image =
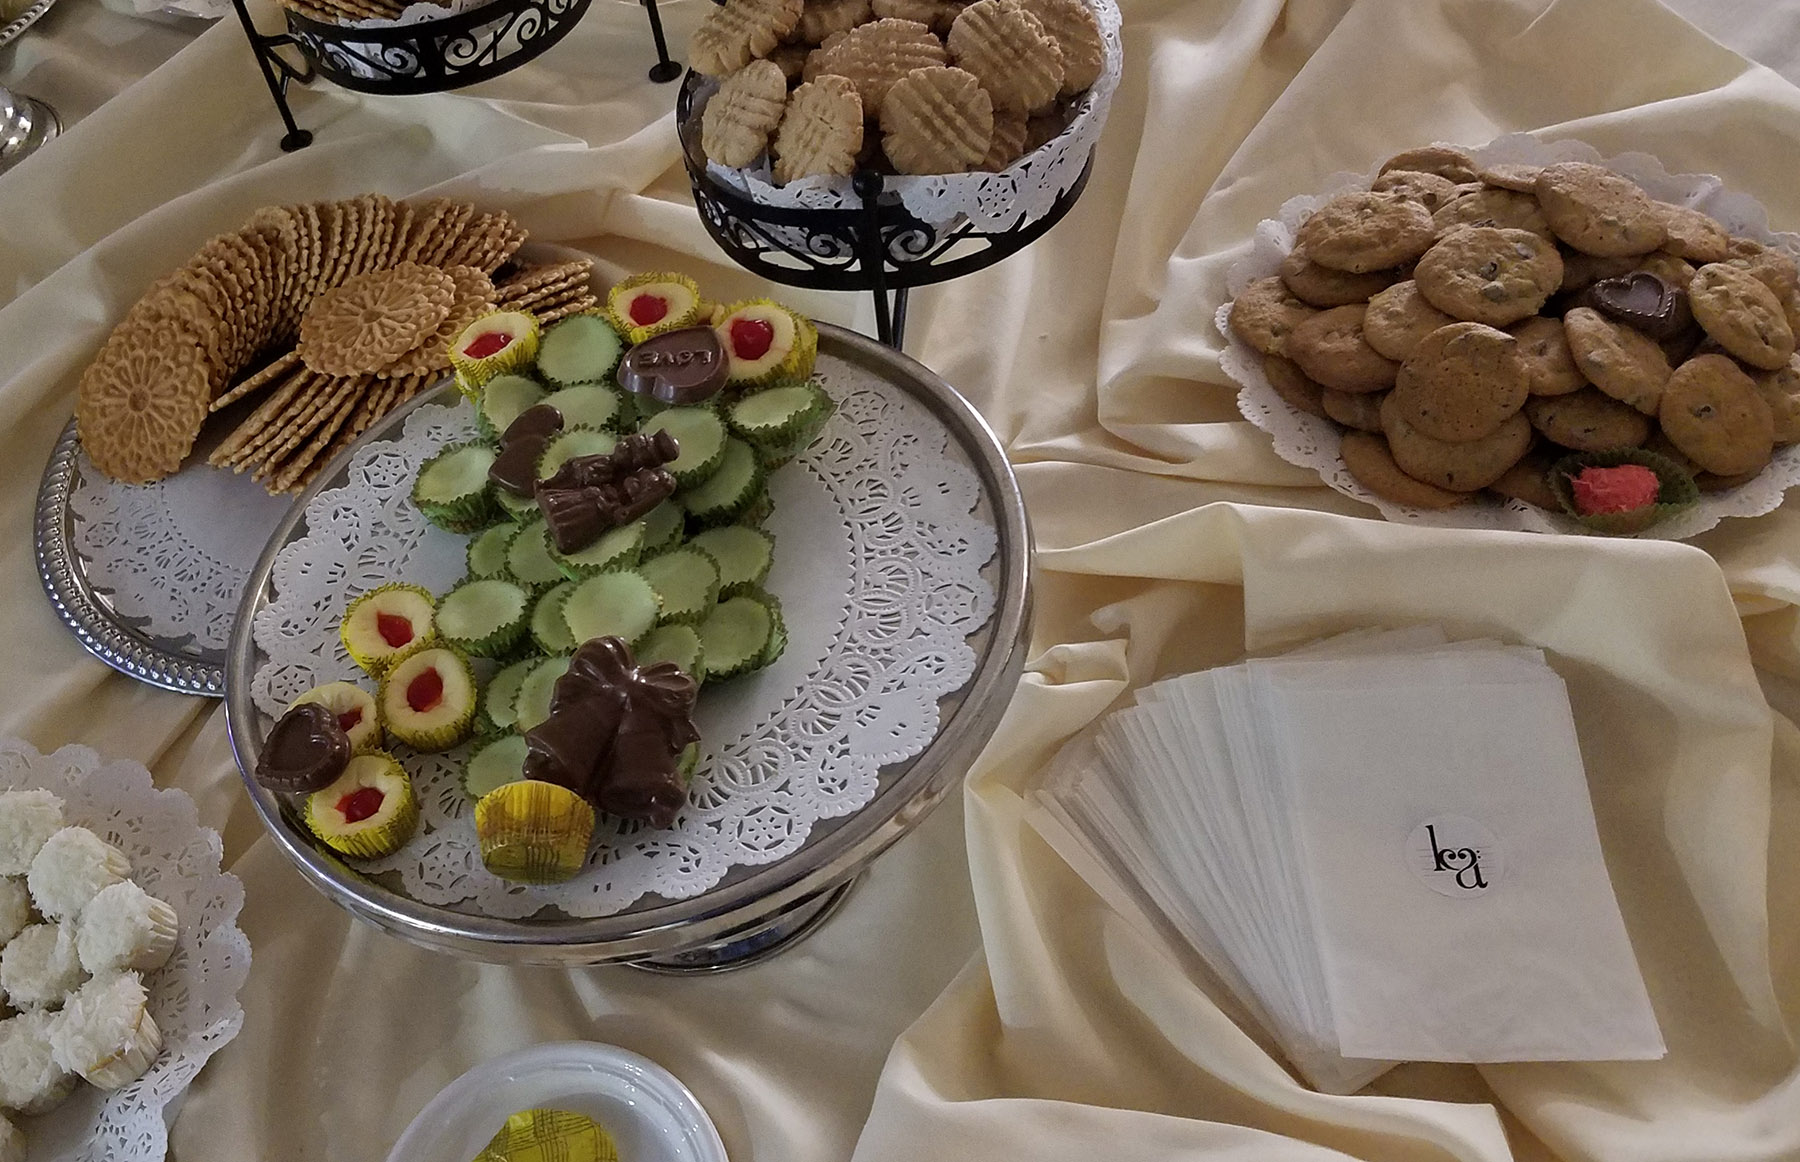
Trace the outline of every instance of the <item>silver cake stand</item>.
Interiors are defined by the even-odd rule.
[[[613,915],[579,919],[548,908],[527,919],[504,919],[414,900],[385,877],[368,877],[315,843],[289,807],[250,777],[271,721],[252,704],[251,681],[262,658],[253,638],[254,616],[272,599],[272,565],[283,546],[305,534],[305,507],[318,492],[344,484],[353,448],[303,494],[276,532],[253,573],[237,617],[227,663],[226,702],[229,737],[254,806],[275,843],[308,881],[351,913],[409,941],[463,957],[497,963],[569,966],[617,961],[661,972],[710,972],[754,963],[790,946],[823,923],[875,858],[920,822],[957,786],[999,723],[1021,673],[1030,631],[1029,571],[1031,540],[1022,498],[999,442],[978,413],[942,379],[908,357],[848,330],[820,322],[820,351],[877,375],[920,401],[943,425],[982,483],[981,512],[996,528],[998,549],[986,572],[996,596],[995,613],[969,640],[978,668],[965,687],[941,700],[939,732],[920,755],[882,770],[875,799],[851,815],[818,823],[797,853],[769,865],[738,868],[698,897],[675,900],[652,895]],[[431,392],[391,415],[363,438],[363,444],[396,436],[409,411],[439,394]]]

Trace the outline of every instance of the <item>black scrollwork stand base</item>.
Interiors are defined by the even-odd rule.
[[[699,114],[712,83],[690,71],[677,101],[677,121],[696,205],[707,231],[736,263],[773,282],[812,289],[869,292],[873,294],[878,341],[899,350],[904,342],[908,290],[954,279],[993,265],[1035,241],[1065,217],[1085,188],[1092,162],[1043,216],[1027,219],[1024,215],[1002,230],[979,229],[967,222],[941,230],[911,215],[880,173],[863,170],[851,179],[861,207],[838,210],[767,206],[711,175],[699,141]]]
[[[313,134],[298,127],[286,99],[290,81],[306,84],[318,75],[350,90],[383,94],[414,94],[458,89],[497,77],[529,62],[560,41],[586,13],[592,0],[497,0],[467,12],[398,27],[358,28],[315,20],[284,7],[286,32],[265,34],[256,28],[242,0],[231,0],[287,131],[280,146],[288,152],[310,144]],[[658,59],[647,75],[657,84],[672,81],[681,74],[681,66],[670,58],[656,0],[643,0]],[[306,63],[298,66],[277,51],[285,46],[297,50]]]

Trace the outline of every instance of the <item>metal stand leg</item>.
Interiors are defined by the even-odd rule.
[[[669,57],[666,41],[657,6],[657,0],[642,0],[648,16],[658,57],[658,63],[649,70],[648,76],[651,81],[657,83],[666,83],[674,80],[681,75],[681,66]]]
[[[313,133],[299,128],[290,110],[286,97],[288,84],[296,79],[303,84],[310,82],[313,74],[310,69],[298,69],[274,51],[275,46],[292,42],[286,34],[267,36],[257,31],[242,0],[231,0],[263,76],[287,130],[279,145],[284,152],[292,152],[312,144]]]
[[[907,290],[903,287],[894,291],[891,304],[887,281],[887,253],[881,227],[879,199],[885,184],[882,175],[868,170],[860,170],[853,176],[853,188],[861,200],[865,218],[859,240],[861,251],[859,261],[862,269],[871,275],[878,341],[898,351],[903,346]]]

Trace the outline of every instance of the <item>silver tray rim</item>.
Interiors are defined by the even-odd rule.
[[[76,419],[70,419],[59,437],[41,478],[34,516],[34,546],[40,583],[56,614],[84,648],[107,665],[129,677],[169,691],[207,697],[222,697],[226,690],[225,666],[181,650],[164,639],[144,634],[127,623],[101,601],[80,566],[73,542],[72,498],[80,472],[78,462],[80,446]]]
[[[58,0],[39,0],[39,2],[28,8],[12,21],[0,28],[0,47],[6,46],[25,32],[55,5]]]
[[[994,513],[997,535],[996,604],[984,653],[957,706],[940,721],[938,736],[866,805],[793,855],[698,896],[595,918],[509,919],[480,916],[422,903],[370,879],[311,843],[278,798],[252,778],[265,727],[249,693],[257,655],[253,632],[254,617],[269,599],[275,557],[297,532],[312,497],[336,484],[354,452],[394,431],[412,410],[441,396],[444,386],[425,392],[368,431],[294,502],[253,570],[235,621],[226,670],[226,731],[247,791],[267,834],[307,881],[352,914],[413,943],[471,959],[508,964],[572,965],[641,960],[699,947],[754,928],[805,899],[846,883],[938,806],[984,748],[1007,708],[1022,672],[1031,630],[1030,567],[1034,548],[1022,494],[1000,441],[978,411],[943,379],[916,361],[853,331],[820,321],[820,351],[878,372],[925,404],[967,451]]]

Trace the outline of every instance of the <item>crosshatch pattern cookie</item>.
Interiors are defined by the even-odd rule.
[[[1784,250],[1734,236],[1700,209],[1654,201],[1629,178],[1586,164],[1476,166],[1463,150],[1434,146],[1399,153],[1381,165],[1372,188],[1329,198],[1295,227],[1294,243],[1273,276],[1249,283],[1224,315],[1234,337],[1264,353],[1264,374],[1289,406],[1337,425],[1344,467],[1371,492],[1397,503],[1437,509],[1481,493],[1563,511],[1545,473],[1569,453],[1656,451],[1659,472],[1686,472],[1704,492],[1728,491],[1758,477],[1777,448],[1800,442],[1800,268]],[[1367,253],[1368,234],[1393,245],[1397,202],[1432,214],[1423,250]]]
[[[975,75],[992,96],[995,106],[1032,113],[1050,107],[1062,90],[1066,74],[1059,44],[1021,0],[977,0],[958,16],[945,40],[953,64]]]
[[[690,44],[691,61],[694,68],[709,75],[725,77],[748,65],[751,60],[766,56],[798,26],[803,12],[803,0],[727,0],[724,4],[709,11],[693,35]]]
[[[961,172],[977,167],[987,153],[993,135],[994,121],[991,100],[974,75],[958,68],[936,67],[912,70],[889,89],[880,113],[884,152],[900,173],[925,174]]]
[[[853,171],[864,133],[864,109],[856,85],[847,78],[828,73],[802,85],[790,96],[773,144],[774,176],[781,185],[802,177],[821,175],[847,175]]]
[[[726,79],[704,109],[702,119],[702,147],[709,158],[728,166],[747,166],[764,152],[783,115],[788,92],[787,79],[779,65],[766,60],[757,60]]]

